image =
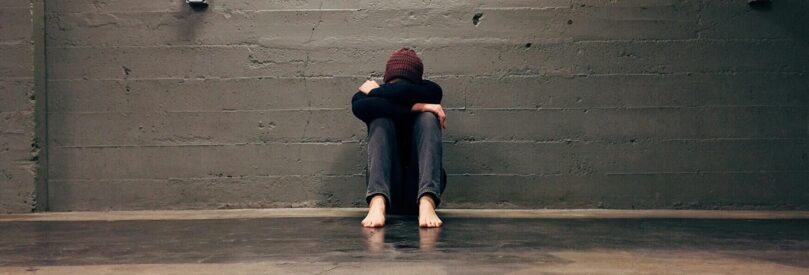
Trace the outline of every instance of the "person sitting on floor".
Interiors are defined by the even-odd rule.
[[[368,214],[361,224],[366,227],[384,227],[386,213],[391,211],[402,213],[408,212],[409,205],[417,205],[419,227],[440,227],[442,222],[435,212],[446,185],[446,173],[442,166],[442,129],[446,129],[446,116],[440,103],[443,95],[441,87],[434,82],[422,79],[423,71],[423,62],[412,49],[403,48],[394,52],[387,62],[382,86],[372,80],[366,80],[352,98],[352,113],[366,124],[368,129],[368,154],[366,180],[366,201],[369,205]],[[410,182],[401,178],[407,178],[406,170],[413,171],[417,167],[417,182]],[[415,197],[407,198],[408,190],[415,190]]]

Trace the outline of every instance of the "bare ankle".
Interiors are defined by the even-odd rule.
[[[382,195],[376,195],[371,198],[369,205],[369,211],[380,211],[384,213],[386,209],[386,201],[384,196]]]
[[[419,200],[419,205],[423,207],[424,206],[428,206],[432,209],[435,209],[435,202],[431,195],[426,194],[426,195],[421,196]]]

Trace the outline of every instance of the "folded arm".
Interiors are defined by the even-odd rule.
[[[446,117],[440,104],[443,95],[441,87],[437,84],[425,79],[422,83],[417,84],[413,84],[405,82],[391,83],[380,86],[372,81],[367,81],[360,88],[360,92],[357,92],[352,98],[352,111],[355,116],[366,123],[370,123],[373,119],[381,117],[400,118],[407,116],[412,112],[432,112],[438,117],[442,128],[446,128]]]
[[[368,96],[375,97],[384,98],[396,103],[408,106],[411,106],[417,103],[425,103],[440,104],[443,94],[441,87],[432,81],[427,80],[423,80],[421,84],[416,84],[405,82],[401,82],[385,84],[368,92]]]
[[[357,92],[352,98],[352,111],[355,116],[366,123],[370,123],[373,119],[381,117],[400,118],[405,116],[411,113],[411,108],[405,105],[393,103],[387,99],[379,97],[370,97],[361,92]]]

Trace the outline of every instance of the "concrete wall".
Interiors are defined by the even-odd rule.
[[[36,168],[36,148],[32,147],[35,135],[34,111],[35,107],[34,86],[34,59],[32,5],[29,1],[7,0],[0,0],[0,213],[15,212],[30,212],[33,206]]]
[[[445,199],[447,207],[498,208],[646,208],[809,209],[809,17],[809,4],[801,0],[778,0],[768,9],[752,10],[744,0],[623,0],[379,1],[375,0],[306,1],[268,1],[215,0],[207,11],[192,11],[179,0],[48,0],[47,7],[49,202],[52,210],[165,209],[193,208],[362,206],[365,125],[352,117],[348,107],[350,95],[366,76],[380,76],[389,53],[402,46],[415,47],[425,62],[427,77],[443,85],[449,120],[445,136],[445,164],[450,177]],[[14,148],[25,147],[31,136],[4,134],[20,140]],[[24,108],[7,114],[30,116]],[[11,106],[28,106],[24,97]],[[4,52],[3,57],[31,58]],[[22,149],[13,160],[26,159]],[[31,89],[23,83],[17,95]]]

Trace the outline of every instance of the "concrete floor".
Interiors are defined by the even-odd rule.
[[[809,274],[809,212],[711,211],[626,211],[592,210],[560,211],[443,211],[445,226],[439,229],[419,229],[414,217],[392,216],[384,229],[364,229],[359,226],[363,209],[317,209],[309,210],[154,211],[147,212],[58,213],[0,216],[0,274],[378,274],[705,274]]]

